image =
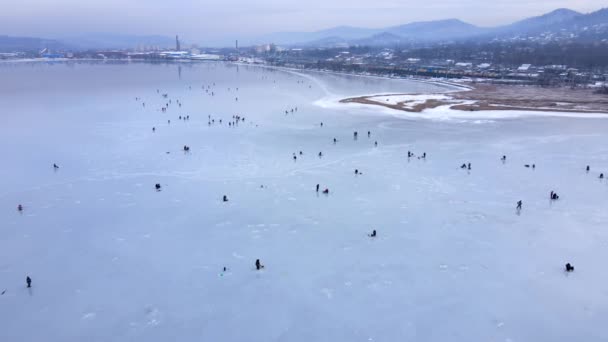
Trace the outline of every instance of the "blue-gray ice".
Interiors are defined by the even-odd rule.
[[[441,86],[415,82],[313,73],[306,74],[227,64],[4,63],[0,68],[0,293],[0,342],[32,341],[293,341],[608,341],[608,182],[597,177],[608,172],[608,120],[592,118],[481,113],[478,118],[400,114],[381,109],[336,104],[334,100],[353,95],[445,91]],[[228,125],[234,114],[246,118],[236,126]],[[575,265],[574,273],[563,272],[566,261]],[[259,258],[266,268],[256,272],[254,261]],[[548,200],[552,190],[561,195],[558,201]],[[461,164],[471,162],[471,171],[459,169]],[[521,213],[515,210],[517,200],[524,201]],[[32,288],[26,288],[25,277],[32,277]],[[316,184],[330,194],[315,193]],[[367,236],[375,228],[377,238]]]

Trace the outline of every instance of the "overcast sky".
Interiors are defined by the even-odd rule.
[[[417,21],[456,18],[481,26],[491,26],[508,23],[527,17],[542,14],[558,8],[568,8],[583,12],[590,12],[608,5],[607,0],[426,0],[221,0],[0,0],[0,35],[38,36],[52,38],[91,32],[174,35],[178,34],[187,40],[201,42],[207,39],[286,31],[312,31],[342,25],[360,26],[377,28]]]

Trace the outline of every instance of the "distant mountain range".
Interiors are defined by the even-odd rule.
[[[413,39],[419,40],[432,41],[436,40],[441,37],[441,39],[452,39],[470,36],[485,31],[483,29],[456,19],[447,19],[445,20],[423,22],[415,22],[403,25],[390,27],[382,29],[373,29],[345,26],[338,27],[314,32],[290,32],[276,33],[263,36],[256,39],[259,43],[264,42],[272,42],[276,44],[289,45],[296,45],[300,44],[309,45],[322,45],[344,43],[362,45],[370,44],[375,45],[379,43],[391,43]]]
[[[91,34],[85,34],[61,39],[63,41],[77,49],[131,49],[140,46],[152,46],[162,48],[174,48],[176,43],[175,37],[170,37],[158,35],[130,35],[101,33],[95,33]]]
[[[336,45],[391,45],[414,42],[431,42],[478,39],[482,40],[520,36],[537,35],[543,33],[553,34],[565,31],[576,33],[581,33],[593,26],[605,27],[606,38],[608,38],[608,8],[587,14],[583,14],[569,9],[558,9],[544,15],[525,19],[508,25],[495,27],[480,27],[455,19],[409,23],[409,24],[378,29],[372,29],[344,26],[313,32],[293,32],[277,33],[259,37],[257,42],[270,42],[283,45],[321,46]]]
[[[149,35],[145,36],[99,33],[92,33],[58,39],[52,39],[21,37],[0,36],[0,52],[25,51],[39,51],[45,48],[55,51],[58,50],[77,50],[79,51],[93,49],[133,49],[139,47],[158,47],[162,49],[175,48],[175,37],[169,37],[157,35]]]
[[[55,50],[59,50],[64,49],[68,46],[56,40],[38,38],[30,37],[18,37],[0,36],[0,52],[28,51],[40,51],[45,48],[49,48]]]
[[[253,37],[240,37],[241,46],[268,43],[289,46],[313,47],[342,46],[392,46],[410,43],[431,43],[469,40],[486,41],[494,39],[516,39],[520,37],[531,37],[535,36],[552,37],[559,35],[570,38],[585,40],[597,40],[608,39],[608,7],[588,14],[584,14],[568,9],[558,9],[544,15],[525,19],[508,25],[493,27],[480,27],[455,19],[448,19],[435,21],[415,22],[397,26],[375,29],[347,26],[342,26],[314,32],[282,32]],[[80,50],[95,49],[132,49],[143,46],[165,48],[175,47],[175,38],[157,35],[141,36],[116,34],[94,33],[57,39],[0,36],[0,52],[17,51],[36,51],[44,48]],[[223,44],[219,40],[212,44],[199,44],[203,46],[232,46],[232,40]]]

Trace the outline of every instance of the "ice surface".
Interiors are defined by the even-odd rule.
[[[608,273],[604,263],[608,256],[608,183],[597,176],[608,171],[607,121],[601,117],[532,116],[519,112],[456,113],[440,107],[423,113],[398,113],[368,106],[339,105],[331,100],[363,94],[400,93],[437,93],[440,86],[413,82],[315,73],[303,74],[227,64],[18,63],[0,65],[0,145],[3,161],[0,171],[0,293],[0,341],[608,341]],[[237,114],[246,118],[234,128],[227,123]],[[331,189],[328,196],[315,193],[315,184]],[[573,274],[562,271],[566,261],[576,266]],[[562,197],[552,203],[548,197],[552,189]],[[254,262],[259,258],[266,268],[255,272]],[[33,278],[32,289],[25,288],[25,276]],[[460,170],[459,165],[470,162],[473,170]],[[523,211],[516,213],[516,201],[523,200]],[[375,239],[366,236],[374,229],[379,233]],[[165,114],[159,108],[172,100]],[[179,115],[190,115],[190,120],[178,120]],[[208,114],[216,121],[208,126]],[[408,149],[416,155],[407,160]]]

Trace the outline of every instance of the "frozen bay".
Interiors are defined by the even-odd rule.
[[[0,149],[3,161],[0,171],[0,293],[0,341],[398,341],[607,341],[608,273],[602,262],[608,258],[608,185],[598,174],[608,172],[608,120],[597,116],[565,116],[511,112],[452,113],[442,109],[407,115],[371,107],[337,104],[337,99],[364,94],[442,92],[446,87],[411,81],[297,72],[231,64],[7,63],[0,65]],[[327,196],[314,191],[316,184],[331,191]],[[567,261],[576,267],[569,275],[562,270]],[[558,201],[548,200],[552,189],[561,195]],[[254,262],[259,258],[266,268],[256,272]],[[26,274],[34,280],[32,289],[25,288]],[[233,128],[233,114],[246,118]],[[471,171],[459,169],[462,163],[472,163]],[[523,200],[522,212],[515,211],[516,201]],[[366,236],[374,229],[379,233],[375,239]]]

